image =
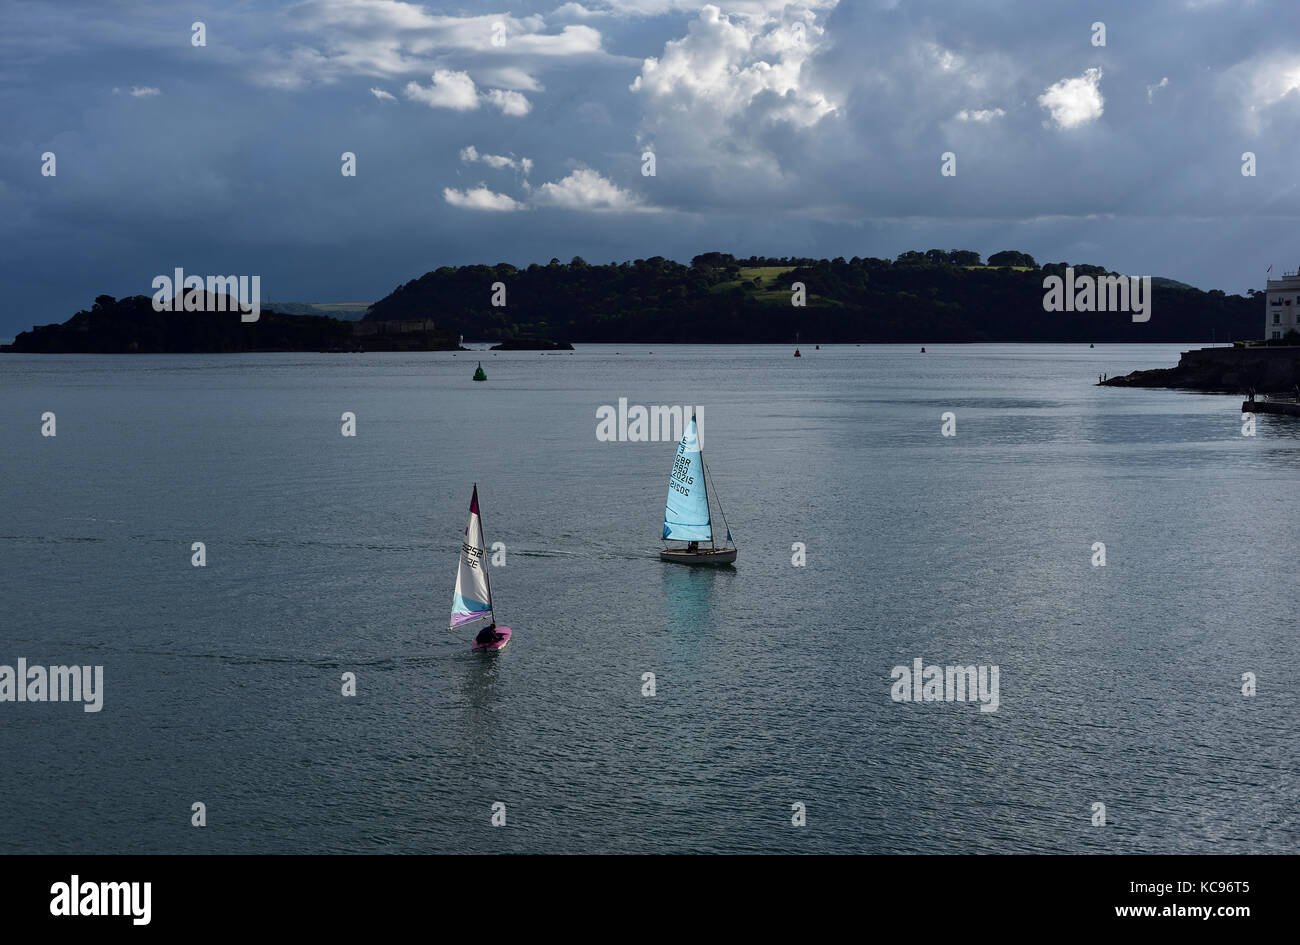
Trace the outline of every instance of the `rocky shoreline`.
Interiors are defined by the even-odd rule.
[[[1142,370],[1100,382],[1102,386],[1181,389],[1205,392],[1242,393],[1254,391],[1260,394],[1293,393],[1300,382],[1300,346],[1259,346],[1255,347],[1218,347],[1197,349],[1182,353],[1176,367]]]

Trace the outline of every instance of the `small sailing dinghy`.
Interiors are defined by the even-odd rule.
[[[495,628],[495,639],[475,640],[472,650],[500,650],[508,644],[512,636],[511,628],[495,625],[486,551],[475,483],[471,501],[469,518],[462,544],[449,629],[488,619]]]
[[[659,551],[662,561],[693,565],[726,565],[736,561],[737,552],[720,503],[719,507],[729,547],[715,545],[707,489],[708,475],[699,443],[697,421],[693,412],[676,453],[666,501],[663,541],[683,541],[688,543],[685,548],[670,546]]]

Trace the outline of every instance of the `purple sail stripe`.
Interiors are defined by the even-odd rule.
[[[475,613],[454,614],[451,619],[451,627],[456,627],[473,621],[487,618],[493,615],[489,610]]]

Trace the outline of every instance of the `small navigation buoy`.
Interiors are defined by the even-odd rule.
[[[1090,349],[1095,348],[1095,344],[1090,343]]]
[[[819,344],[815,346],[815,350],[820,350],[820,346]]]
[[[473,376],[473,381],[485,381],[487,378],[485,373],[481,365],[480,361]]]
[[[920,348],[920,353],[926,353],[926,350],[924,346]]]
[[[794,353],[794,357],[801,357],[801,353],[797,347]]]

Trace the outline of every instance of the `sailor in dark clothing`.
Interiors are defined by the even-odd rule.
[[[496,624],[493,622],[479,632],[475,639],[476,644],[486,646],[498,641],[501,635],[496,632]]]
[[[690,541],[688,547],[688,552],[694,553],[698,551],[698,547],[699,545],[698,541]]]

